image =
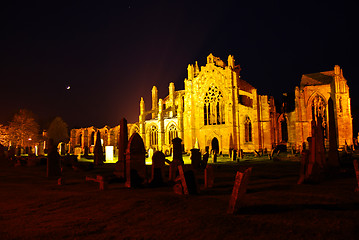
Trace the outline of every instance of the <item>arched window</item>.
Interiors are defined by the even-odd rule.
[[[177,129],[175,125],[173,123],[168,129],[168,144],[172,144],[172,139],[176,138],[177,137],[178,137]]]
[[[252,142],[252,127],[250,118],[247,115],[245,122],[244,121],[245,129],[245,142]]]
[[[326,139],[327,135],[327,120],[326,107],[326,103],[324,99],[319,95],[316,95],[312,100],[311,104],[312,120],[318,123],[318,117],[321,117],[322,124],[324,131],[324,136]]]
[[[217,87],[213,86],[211,86],[207,92],[204,99],[204,125],[214,125],[225,124],[225,104],[223,100],[223,96],[221,92]]]
[[[153,125],[152,124],[150,131],[150,144],[151,146],[159,144],[158,143],[158,131],[157,126]]]

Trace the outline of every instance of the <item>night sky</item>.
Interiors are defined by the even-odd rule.
[[[225,61],[230,53],[242,68],[241,77],[258,89],[259,94],[273,95],[279,102],[283,92],[291,92],[300,82],[301,74],[332,70],[336,64],[341,66],[351,92],[353,116],[357,122],[356,112],[359,107],[358,80],[358,31],[355,0],[348,4],[341,1],[325,1],[318,3],[283,1],[205,1],[195,4],[191,1],[149,1],[119,1],[115,4],[89,1],[78,1],[68,4],[63,1],[33,2],[8,1],[0,7],[1,32],[0,47],[0,100],[1,104],[0,123],[6,124],[20,108],[27,108],[35,113],[41,126],[45,127],[56,116],[61,116],[70,127],[98,127],[118,125],[121,118],[126,117],[129,123],[138,121],[140,96],[144,97],[147,110],[151,107],[151,89],[154,84],[158,87],[160,99],[168,94],[168,83],[174,82],[177,90],[184,89],[183,79],[187,77],[187,65],[196,61],[202,66],[206,63],[206,57],[211,53]]]

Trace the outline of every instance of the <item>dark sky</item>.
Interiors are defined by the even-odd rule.
[[[284,1],[204,1],[200,3],[193,1],[120,1],[116,3],[101,3],[107,1],[78,1],[67,4],[63,1],[34,2],[30,1],[9,1],[0,7],[1,34],[0,47],[0,99],[1,105],[0,122],[6,124],[21,107],[34,111],[43,127],[55,116],[60,116],[72,127],[117,125],[123,116],[130,122],[138,121],[140,96],[144,97],[147,110],[151,107],[151,89],[154,84],[159,88],[159,98],[167,96],[169,83],[174,82],[177,90],[184,89],[183,81],[187,74],[187,65],[196,61],[201,65],[205,64],[207,55],[211,53],[226,61],[229,54],[234,55],[237,64],[242,66],[241,76],[258,89],[259,93],[271,95],[280,101],[282,93],[292,91],[300,82],[301,74],[332,70],[336,64],[341,66],[351,90],[352,106],[354,110],[359,107],[358,80],[358,31],[355,2],[327,1],[313,3]]]

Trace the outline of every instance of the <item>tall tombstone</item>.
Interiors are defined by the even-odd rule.
[[[204,182],[205,180],[204,187],[207,188],[212,188],[214,185],[214,170],[212,166],[208,165],[205,169],[205,177]]]
[[[152,164],[151,179],[149,185],[152,187],[162,186],[164,183],[164,178],[165,158],[165,154],[160,151],[156,151],[152,156]]]
[[[200,168],[201,160],[201,156],[200,149],[196,149],[197,148],[189,150],[191,151],[191,164],[194,169],[197,170]]]
[[[173,160],[170,165],[169,172],[169,180],[172,181],[176,178],[176,173],[178,170],[178,166],[182,165],[183,166],[184,164],[182,156],[182,147],[181,142],[183,141],[179,138],[175,138],[172,140],[173,146]]]
[[[128,145],[126,151],[126,164],[125,162],[126,170],[126,179],[125,186],[130,188],[131,187],[137,187],[142,185],[147,178],[145,159],[146,149],[145,151],[144,143],[141,137],[138,133],[134,133],[129,140]]]
[[[122,118],[120,122],[120,129],[118,145],[118,160],[116,164],[115,172],[115,176],[116,175],[121,178],[126,178],[126,150],[128,143],[128,135],[127,120],[124,118]]]
[[[185,171],[184,170],[182,165],[179,165],[178,168],[179,176],[175,179],[175,183],[176,183],[173,187],[174,192],[181,195],[197,194],[199,189],[198,190],[197,181],[193,170],[190,169]]]
[[[61,176],[61,161],[60,156],[55,145],[53,140],[51,138],[49,141],[49,149],[48,147],[49,152],[47,158],[47,177],[56,177]]]
[[[317,138],[315,139],[317,140],[316,147],[316,151],[315,149],[316,155],[316,161],[319,167],[322,168],[324,167],[325,163],[325,155],[324,136],[324,129],[322,125],[323,122],[322,117],[318,117],[318,119],[316,127],[316,134]]]
[[[357,193],[359,190],[359,169],[358,160],[356,159],[354,159],[353,162],[355,172],[357,183],[357,188],[356,186],[355,190]]]
[[[95,165],[102,165],[104,162],[104,157],[103,150],[101,142],[101,137],[99,129],[97,132],[97,136],[94,151],[94,161]]]
[[[336,127],[334,110],[334,106],[332,98],[330,97],[328,101],[328,107],[329,127],[329,149],[328,160],[327,164],[329,168],[338,168],[339,166],[339,158],[338,147],[337,138]]]
[[[250,175],[252,171],[252,167],[246,169],[244,173],[242,173],[238,171],[236,175],[234,186],[232,192],[232,193],[229,204],[229,209],[228,207],[227,213],[232,214],[238,211],[239,207],[240,199],[242,199],[246,192]]]
[[[177,138],[172,139],[173,149],[173,161],[176,161],[182,164],[182,165],[184,164],[182,156],[182,144],[181,146],[182,139],[181,139],[177,137]]]

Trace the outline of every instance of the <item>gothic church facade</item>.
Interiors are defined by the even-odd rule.
[[[137,131],[143,139],[147,149],[161,150],[167,154],[171,153],[171,140],[176,137],[182,138],[185,152],[193,148],[200,148],[202,153],[207,145],[210,150],[227,154],[233,149],[251,153],[256,150],[272,149],[280,143],[299,150],[311,133],[310,129],[311,123],[319,115],[323,117],[325,131],[327,131],[328,101],[330,97],[334,100],[334,107],[339,147],[353,144],[352,120],[350,106],[349,88],[339,66],[335,66],[334,71],[325,72],[303,75],[300,86],[295,88],[295,109],[291,112],[277,113],[273,97],[258,94],[257,89],[240,77],[241,67],[235,64],[234,57],[230,55],[226,63],[219,58],[209,54],[206,65],[199,68],[197,63],[188,65],[188,77],[184,80],[185,90],[176,90],[174,83],[169,83],[169,94],[164,98],[159,98],[157,88],[153,86],[151,107],[147,109],[143,99],[141,97],[139,121],[128,125],[129,135]],[[94,141],[96,128],[75,129],[71,130],[71,148],[78,147],[92,149]],[[117,146],[119,126],[111,129],[107,127],[100,129],[104,140],[104,145]]]

